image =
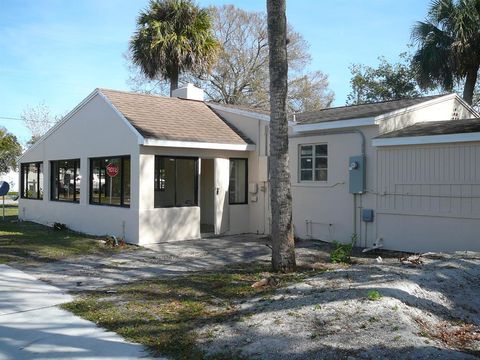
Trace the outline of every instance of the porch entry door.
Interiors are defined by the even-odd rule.
[[[217,235],[223,234],[229,230],[229,212],[228,199],[229,177],[229,159],[221,158],[214,158],[214,184],[215,188],[214,193],[214,230]]]

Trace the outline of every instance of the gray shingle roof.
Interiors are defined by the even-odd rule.
[[[328,108],[316,111],[307,112],[296,114],[296,120],[298,124],[308,124],[332,121],[363,118],[372,117],[388,113],[397,110],[415,105],[440,97],[445,95],[436,95],[432,96],[422,97],[411,99],[396,100],[381,102],[357,105]]]
[[[480,132],[480,119],[470,119],[452,120],[444,121],[422,122],[391,132],[383,134],[375,138],[386,138],[409,137],[421,136],[442,135],[464,133]]]
[[[125,117],[139,132],[143,137],[164,140],[203,142],[230,144],[243,144],[252,143],[249,139],[227,123],[217,115],[203,102],[199,101],[120,91],[105,89],[98,89]]]

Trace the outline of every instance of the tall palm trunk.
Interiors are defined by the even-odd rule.
[[[178,88],[179,74],[178,68],[173,70],[172,71],[172,72],[169,79],[170,81],[170,96],[172,96],[173,91],[177,89]]]
[[[286,33],[287,29],[286,14],[286,0],[267,0],[269,58],[270,92],[270,109],[271,113],[270,130],[270,175],[272,223],[271,228],[272,250],[272,262],[273,270],[285,272],[294,271],[296,266],[292,220],[292,202],[288,150],[288,125],[286,109],[288,65],[287,60],[287,44]]]
[[[463,95],[463,99],[470,105],[472,104],[474,91],[477,79],[478,69],[479,71],[479,65],[476,65],[469,70],[466,75],[466,78],[464,86]]]

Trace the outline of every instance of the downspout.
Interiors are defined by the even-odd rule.
[[[317,135],[324,136],[328,135],[351,134],[358,134],[361,139],[361,155],[366,157],[366,138],[364,134],[360,129],[354,128],[355,129],[341,130],[323,130],[308,132],[308,135]],[[353,194],[353,213],[354,211],[353,224],[354,234],[356,234],[357,224],[356,208],[357,204],[357,200],[356,198],[357,194]],[[294,135],[290,138],[300,137],[304,135]],[[367,188],[366,177],[365,178],[365,188]]]

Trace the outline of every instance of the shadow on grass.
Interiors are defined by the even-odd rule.
[[[18,207],[11,205],[5,205],[6,213],[5,220],[0,220],[0,263],[6,263],[30,260],[42,262],[49,262],[63,259],[74,256],[97,253],[107,253],[114,252],[117,250],[106,246],[101,242],[99,237],[94,237],[68,230],[55,230],[47,226],[27,221],[18,221]]]

